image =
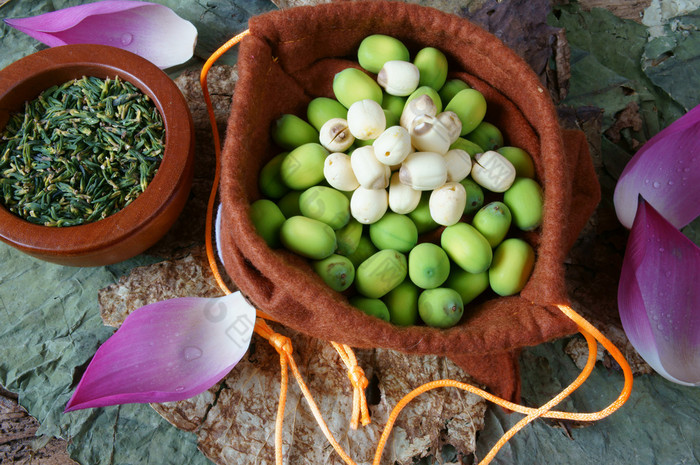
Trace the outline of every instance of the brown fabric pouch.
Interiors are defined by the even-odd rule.
[[[519,399],[518,350],[576,332],[577,327],[553,305],[567,302],[562,261],[601,197],[584,135],[578,131],[561,131],[550,97],[528,65],[494,36],[466,20],[431,8],[404,3],[379,2],[344,2],[272,12],[250,19],[250,34],[241,42],[238,57],[239,74],[223,152],[221,190],[222,210],[221,247],[227,273],[255,305],[289,327],[315,337],[360,348],[388,348],[408,353],[448,356],[494,393],[512,401]],[[270,140],[271,122],[286,112],[305,117],[306,103],[318,96],[333,97],[331,85],[334,74],[347,66],[356,66],[356,49],[363,38],[376,32],[402,39],[413,55],[421,48],[430,45],[443,51],[448,58],[452,76],[461,78],[485,95],[489,108],[485,119],[503,130],[507,144],[520,147],[532,154],[545,197],[543,227],[525,237],[535,247],[537,258],[532,277],[519,295],[502,298],[494,297],[469,306],[460,324],[445,331],[421,326],[402,328],[366,315],[348,304],[346,297],[327,288],[304,259],[284,250],[271,250],[256,232],[248,216],[250,203],[260,197],[257,182],[261,166],[280,151]]]

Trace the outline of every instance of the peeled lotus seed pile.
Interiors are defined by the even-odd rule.
[[[396,38],[378,34],[366,37],[358,47],[358,63],[365,71],[352,67],[335,74],[333,84],[334,99],[319,96],[308,103],[306,120],[289,113],[274,122],[271,138],[286,151],[272,158],[260,171],[259,186],[264,198],[251,203],[250,215],[255,228],[271,248],[283,247],[312,261],[313,270],[332,288],[347,295],[351,304],[367,313],[402,326],[419,324],[419,318],[428,326],[446,328],[459,323],[466,305],[489,288],[502,297],[520,292],[530,276],[536,258],[532,247],[514,233],[536,229],[542,222],[543,196],[541,187],[534,179],[534,164],[529,154],[520,148],[505,146],[500,129],[484,120],[487,104],[483,94],[459,79],[448,79],[448,60],[442,52],[432,47],[422,48],[411,62],[408,48]]]

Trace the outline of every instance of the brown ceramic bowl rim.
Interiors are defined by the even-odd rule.
[[[28,253],[37,255],[74,256],[94,254],[119,242],[145,227],[163,211],[180,184],[174,181],[182,177],[191,144],[191,136],[188,131],[172,131],[173,121],[189,117],[189,109],[175,83],[157,66],[136,54],[110,46],[87,44],[61,46],[42,50],[19,60],[0,71],[0,131],[4,128],[11,113],[17,112],[25,101],[35,98],[44,90],[54,84],[60,84],[84,75],[104,78],[117,76],[133,84],[150,97],[162,116],[166,134],[163,160],[156,174],[145,191],[124,209],[101,220],[82,225],[65,227],[52,227],[33,224],[12,213],[0,202],[0,239]],[[36,89],[36,94],[26,98],[27,94],[23,89],[38,82],[53,82]],[[85,243],[85,237],[90,237],[92,241]],[[12,97],[16,90],[20,97]]]

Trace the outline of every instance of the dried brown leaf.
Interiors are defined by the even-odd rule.
[[[603,0],[578,0],[584,10],[589,11],[594,8],[603,8],[607,9],[620,18],[633,20],[639,22],[641,22],[645,9],[651,5],[652,0],[625,0],[621,1]]]
[[[31,464],[35,463],[45,465],[64,465],[77,464],[71,459],[66,451],[66,441],[46,436],[36,436],[39,425],[38,421],[27,413],[17,402],[17,397],[0,387],[0,463]]]
[[[546,24],[546,17],[551,7],[549,0],[487,0],[479,10],[470,15],[470,19],[476,22],[500,39],[527,62],[544,83],[545,75],[552,52],[551,44],[558,30]]]
[[[432,380],[447,377],[464,380],[468,377],[453,363],[436,356],[411,356],[387,350],[357,350],[358,359],[369,377],[377,376],[382,400],[371,408],[372,423],[357,430],[350,429],[349,424],[352,407],[352,390],[345,368],[337,354],[329,343],[277,327],[279,331],[290,336],[295,348],[295,356],[301,372],[330,430],[343,449],[359,464],[371,464],[376,445],[394,405],[413,388]],[[224,381],[216,402],[199,431],[201,449],[212,461],[228,464],[274,464],[274,430],[279,390],[279,357],[272,347],[263,340],[256,337],[247,358],[241,361]],[[424,394],[410,404],[400,416],[385,449],[384,456],[390,463],[410,464],[417,457],[438,453],[444,444],[449,443],[467,455],[474,451],[477,431],[483,428],[485,401],[476,396],[452,389],[444,389]],[[339,465],[343,463],[323,435],[293,378],[289,386],[285,414],[283,451],[290,464],[322,463]]]
[[[642,129],[643,123],[642,119],[639,113],[639,106],[637,102],[630,102],[624,109],[615,115],[615,120],[611,127],[604,134],[614,143],[619,143],[621,138],[621,132],[623,129],[630,128],[634,131],[639,131]]]
[[[196,296],[203,297],[216,297],[222,295],[221,291],[217,286],[206,258],[204,247],[200,246],[192,249],[191,254],[182,259],[162,262],[156,264],[134,268],[129,275],[120,278],[118,282],[99,291],[98,298],[100,305],[102,318],[107,325],[118,327],[131,311],[151,303],[178,297]]]
[[[300,6],[312,6],[325,3],[329,3],[333,0],[271,0],[278,8],[282,9],[295,7]]]
[[[197,433],[199,446],[205,455],[218,464],[271,464],[275,463],[274,432],[280,386],[280,362],[278,353],[264,340],[255,335],[248,353],[222,382],[203,393],[185,401],[154,405],[154,409],[176,427]],[[277,325],[274,329],[291,338],[296,362],[330,430],[343,448],[359,464],[371,464],[377,443],[391,411],[403,396],[419,385],[436,379],[451,378],[469,382],[468,375],[450,361],[436,356],[413,356],[387,350],[357,350],[358,362],[370,379],[378,379],[379,403],[371,406],[372,424],[355,430],[350,429],[353,393],[345,366],[330,343],[294,332]],[[438,453],[445,444],[450,444],[467,456],[474,451],[477,431],[482,429],[486,405],[482,398],[449,387],[429,392],[410,403],[401,414],[383,456],[401,464],[413,463],[415,457]],[[191,256],[135,269],[116,284],[102,290],[99,295],[103,319],[108,324],[118,326],[131,311],[149,303],[174,297],[219,295],[202,249],[195,248]],[[284,423],[284,454],[290,464],[322,463],[339,465],[343,462],[326,440],[296,382],[290,375]]]

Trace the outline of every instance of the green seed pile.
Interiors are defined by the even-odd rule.
[[[32,223],[48,226],[73,226],[100,220],[124,208],[145,190],[157,171],[163,156],[164,144],[164,127],[160,113],[148,97],[130,83],[117,78],[104,80],[94,77],[84,77],[45,90],[38,98],[25,103],[24,110],[11,116],[0,138],[0,199],[8,210]]]
[[[408,49],[397,39],[379,34],[366,37],[358,48],[358,62],[364,70],[377,74],[376,82],[370,75],[352,67],[337,73],[333,82],[335,99],[320,97],[308,103],[306,120],[291,114],[282,115],[273,125],[272,138],[284,151],[269,161],[260,171],[259,186],[264,198],[251,203],[250,215],[255,228],[271,248],[283,247],[310,260],[314,270],[332,289],[347,294],[351,304],[369,314],[403,326],[422,323],[443,329],[459,323],[466,305],[489,289],[500,297],[519,293],[534,268],[535,252],[527,242],[517,237],[519,231],[535,230],[542,223],[543,191],[534,178],[534,164],[529,154],[520,148],[504,145],[504,136],[496,126],[483,120],[487,104],[482,94],[459,79],[447,79],[448,60],[442,52],[430,47],[420,50],[410,63]]]

